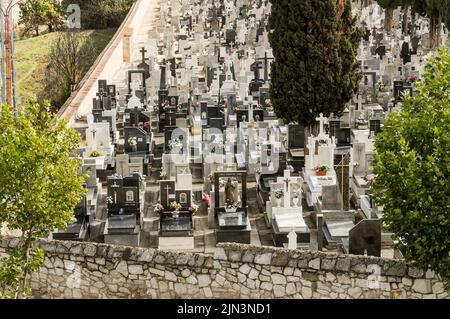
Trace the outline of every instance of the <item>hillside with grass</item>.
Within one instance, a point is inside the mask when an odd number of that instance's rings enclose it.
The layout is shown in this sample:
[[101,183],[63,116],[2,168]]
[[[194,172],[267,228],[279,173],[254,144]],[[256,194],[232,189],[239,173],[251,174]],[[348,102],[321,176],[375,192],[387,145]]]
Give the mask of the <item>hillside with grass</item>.
[[[54,32],[35,37],[15,41],[15,62],[17,86],[17,100],[20,106],[30,99],[35,99],[44,87],[44,72],[48,64],[48,58],[52,44],[58,37],[61,32]],[[97,55],[99,55],[110,41],[116,32],[115,28],[82,31],[82,33],[91,39],[95,48]]]

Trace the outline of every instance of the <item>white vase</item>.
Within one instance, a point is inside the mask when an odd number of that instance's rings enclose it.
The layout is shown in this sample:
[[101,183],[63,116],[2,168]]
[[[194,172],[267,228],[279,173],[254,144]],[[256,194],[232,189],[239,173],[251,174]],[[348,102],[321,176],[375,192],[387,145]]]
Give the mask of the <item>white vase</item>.
[[276,198],[276,204],[277,206],[275,207],[280,207],[281,206],[282,198]]
[[299,200],[298,196],[297,198],[293,198],[293,202],[295,207],[298,207]]

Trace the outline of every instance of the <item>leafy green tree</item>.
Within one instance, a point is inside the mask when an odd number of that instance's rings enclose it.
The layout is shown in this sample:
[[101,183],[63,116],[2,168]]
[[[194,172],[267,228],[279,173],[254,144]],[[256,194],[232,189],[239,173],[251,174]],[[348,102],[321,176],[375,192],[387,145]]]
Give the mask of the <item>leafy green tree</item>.
[[56,0],[27,0],[19,3],[20,11],[20,19],[19,23],[25,26],[25,33],[32,31],[34,31],[36,36],[39,36],[40,30],[41,25],[47,25],[51,33],[56,27],[61,25],[63,20],[61,7]]
[[49,111],[48,106],[40,108],[37,104],[29,103],[25,109],[20,111],[18,119],[15,121],[12,109],[6,105],[2,106],[0,117],[0,172],[0,225],[4,223],[8,229],[21,231],[18,246],[9,253],[9,257],[0,261],[0,295],[16,298],[25,297],[29,291],[27,287],[27,278],[42,265],[44,255],[42,250],[33,245],[38,238],[46,237],[57,228],[65,229],[73,216],[73,210],[85,192],[83,186],[84,176],[78,176],[78,171],[81,166],[81,159],[71,156],[72,152],[78,147],[79,135],[72,129],[67,128],[65,122]]
[[405,98],[399,112],[390,114],[383,129],[376,137],[375,171],[376,177],[371,188],[377,203],[384,206],[383,223],[388,231],[394,232],[394,239],[398,240],[398,246],[407,260],[414,262],[423,269],[432,268],[446,280],[450,280],[450,132],[450,56],[445,49],[440,49],[440,55],[430,60],[426,67],[424,81],[418,84],[418,93],[416,98],[410,97]]
[[275,59],[271,68],[271,99],[276,113],[278,117],[307,126],[315,125],[315,118],[321,113],[328,117],[331,113],[339,115],[343,110],[347,102],[352,98],[358,87],[360,79],[359,65],[356,59],[357,49],[361,39],[362,33],[356,26],[356,20],[352,17],[350,1],[324,0],[272,0],[272,11],[269,22],[270,29],[269,38]]

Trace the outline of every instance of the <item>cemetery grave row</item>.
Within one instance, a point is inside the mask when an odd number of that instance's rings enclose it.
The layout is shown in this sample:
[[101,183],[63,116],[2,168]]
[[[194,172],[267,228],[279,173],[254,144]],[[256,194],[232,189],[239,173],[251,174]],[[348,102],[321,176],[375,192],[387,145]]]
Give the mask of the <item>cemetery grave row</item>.
[[[270,69],[273,57],[268,38],[267,27],[271,4],[267,1],[180,1],[161,0],[160,17],[145,46],[139,50],[143,57],[127,70],[125,89],[121,92],[104,80],[99,81],[97,97],[93,99],[92,113],[87,118],[86,145],[83,149],[83,170],[90,173],[86,182],[87,194],[75,212],[77,220],[64,231],[54,232],[54,238],[92,241],[90,226],[101,213],[103,189],[106,189],[106,216],[101,240],[108,243],[138,246],[147,244],[140,241],[146,214],[150,210],[158,222],[156,245],[162,249],[197,250],[196,233],[210,229],[214,231],[214,243],[229,242],[261,244],[252,234],[261,239],[260,224],[253,222],[259,213],[264,215],[264,227],[270,230],[272,245],[297,249],[324,250],[380,256],[382,248],[390,244],[379,228],[383,210],[374,204],[369,194],[369,184],[373,176],[374,142],[387,114],[398,109],[403,93],[415,95],[415,81],[421,78],[428,51],[421,46],[426,33],[422,28],[412,40],[396,32],[389,34],[381,32],[380,14],[370,6],[362,10],[362,17],[370,16],[365,26],[367,31],[358,52],[363,77],[358,92],[340,117],[318,115],[317,120],[318,132],[313,132],[297,123],[286,123],[275,116],[270,100]],[[148,201],[149,187],[157,184],[156,197]],[[206,226],[200,223],[202,217],[195,214],[203,209],[208,222]],[[160,172],[157,180],[151,177],[154,171]],[[163,141],[159,151],[157,140]],[[257,203],[257,214],[253,208],[253,203]]]

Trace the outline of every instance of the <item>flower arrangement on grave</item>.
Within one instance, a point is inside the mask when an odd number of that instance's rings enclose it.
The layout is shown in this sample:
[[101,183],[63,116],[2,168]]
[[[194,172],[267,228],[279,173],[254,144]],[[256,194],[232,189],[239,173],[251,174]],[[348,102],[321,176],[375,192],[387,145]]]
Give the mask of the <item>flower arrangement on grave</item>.
[[151,123],[149,122],[151,121],[146,121],[145,123],[144,121],[144,126],[145,128],[149,128]]
[[417,81],[415,80],[417,80],[415,76],[411,75],[410,75],[407,80],[408,82],[413,83]]
[[162,204],[160,203],[159,203],[155,206],[154,211],[154,212],[160,215],[164,212],[164,208]]
[[171,206],[170,204],[171,209],[172,209],[176,212],[180,211],[180,210],[182,207],[182,205],[176,202],[171,202]]
[[214,182],[214,175],[213,174],[209,174],[208,177],[209,180],[211,184]]
[[209,195],[206,193],[202,193],[202,198],[204,202],[205,202],[208,207],[209,208],[211,204],[211,200]]
[[284,190],[280,189],[276,190],[274,194],[276,199],[282,199],[284,196]]
[[162,169],[160,173],[160,179],[162,180],[166,180],[168,176],[166,170],[164,169]]
[[178,138],[174,138],[169,141],[168,145],[171,150],[175,148],[178,148],[182,146],[182,143],[180,139]]
[[189,208],[189,212],[193,215],[195,215],[197,213],[199,206],[196,204],[192,204]]
[[356,124],[359,126],[366,126],[368,123],[366,119],[364,118],[362,112],[356,121]]
[[364,179],[368,184],[369,188],[374,181],[375,181],[376,177],[375,175],[371,174],[370,175],[366,175],[364,178]]
[[288,170],[292,173],[294,173],[295,169],[292,165],[288,164],[286,167],[286,170]]
[[323,165],[316,165],[314,168],[315,171],[317,176],[325,176],[328,171],[330,170],[327,166]]
[[219,189],[224,188],[226,184],[226,181],[224,179],[220,179],[219,182]]
[[101,157],[102,155],[102,153],[98,152],[100,151],[95,150],[91,152],[89,156],[89,157],[94,158]]
[[378,83],[378,87],[380,91],[384,91],[386,87],[386,85],[382,79],[380,79],[380,81]]
[[136,146],[137,144],[137,137],[132,137],[128,139],[128,144],[131,146]]
[[238,209],[236,208],[240,207],[240,201],[236,201],[228,199],[229,200],[226,200],[225,204],[225,208],[228,209]]

